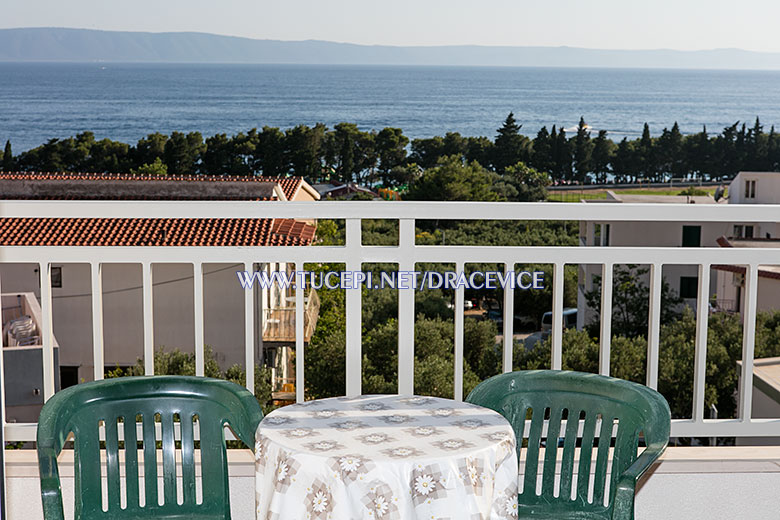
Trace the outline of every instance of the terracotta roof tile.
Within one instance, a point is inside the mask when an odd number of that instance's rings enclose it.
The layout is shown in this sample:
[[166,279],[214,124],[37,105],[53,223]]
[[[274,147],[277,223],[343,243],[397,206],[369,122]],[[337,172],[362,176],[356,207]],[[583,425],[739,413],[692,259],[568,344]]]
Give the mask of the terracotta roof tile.
[[311,245],[315,229],[313,225],[288,219],[130,219],[102,218],[98,219],[82,218],[0,218],[0,245],[5,246],[222,246],[288,246]]
[[[313,242],[316,226],[291,219],[248,218],[220,219],[84,218],[0,218],[0,245],[7,246],[250,246],[286,246],[309,245]],[[288,200],[293,199],[302,182],[302,178],[207,176],[138,176],[123,174],[80,174],[76,173],[0,172],[0,180],[14,181],[63,180],[89,181],[93,180],[139,182],[150,180],[178,182],[271,182],[279,185]],[[220,200],[217,195],[213,200]]]

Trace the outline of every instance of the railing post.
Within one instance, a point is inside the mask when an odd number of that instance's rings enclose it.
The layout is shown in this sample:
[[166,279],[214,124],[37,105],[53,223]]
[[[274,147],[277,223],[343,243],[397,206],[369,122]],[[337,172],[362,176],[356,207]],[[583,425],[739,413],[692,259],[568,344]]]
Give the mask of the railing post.
[[708,301],[709,297],[710,269],[710,264],[702,264],[697,267],[699,280],[697,306],[696,333],[694,372],[693,408],[692,415],[694,422],[704,422],[704,404],[706,369],[709,308]]
[[[413,289],[399,289],[398,294],[399,307],[398,316],[398,393],[403,394],[412,394],[414,390],[414,346],[415,302]],[[399,248],[400,252],[399,271],[414,271],[415,225],[415,219],[399,219]]]
[[[304,387],[305,363],[305,347],[304,343],[305,335],[304,311],[305,281],[302,276],[296,276],[295,281],[295,335],[296,353],[295,357],[296,369],[296,402],[301,404],[305,399]],[[303,271],[303,263],[296,263],[294,266],[295,272]],[[313,296],[310,292],[310,303]]]
[[[508,283],[504,290],[504,322],[503,331],[504,335],[503,348],[503,372],[511,372],[513,369],[513,353],[514,341],[513,337],[514,327],[514,284]],[[505,266],[505,274],[510,274],[514,277],[514,263],[507,263]]]
[[142,269],[143,317],[144,339],[144,371],[145,375],[154,375],[154,350],[153,315],[153,271],[151,262],[142,262]]
[[52,307],[51,266],[48,262],[42,262],[39,264],[41,277],[41,300],[42,326],[41,336],[42,340],[42,360],[43,382],[43,398],[45,403],[54,395],[55,387],[54,360],[53,317]]
[[743,319],[743,342],[741,375],[739,385],[739,418],[744,422],[751,421],[752,411],[753,369],[754,362],[755,336],[756,315],[758,288],[758,264],[751,264],[746,266],[745,281],[745,295]]
[[[454,399],[457,401],[463,401],[463,372],[464,362],[463,358],[464,336],[464,286],[459,284],[455,291],[454,320]],[[464,272],[464,263],[460,261],[456,263],[456,273],[460,273]]]
[[599,374],[609,376],[610,372],[611,340],[612,299],[613,287],[613,265],[610,263],[604,263],[602,271],[602,283],[600,343],[599,360]]
[[[195,368],[196,376],[205,376],[205,358],[204,327],[204,304],[203,281],[203,265],[199,262],[193,262],[193,269],[194,326]],[[251,289],[246,290],[251,293]]]
[[[346,294],[346,396],[352,396],[361,395],[362,377],[362,315],[361,286],[345,288]],[[361,254],[361,220],[357,218],[346,219],[346,247],[347,251],[346,270],[353,273],[362,269]]]
[[556,370],[561,370],[562,366],[562,360],[563,310],[564,270],[565,264],[557,261],[554,265],[552,327],[551,336],[552,338],[551,369]]
[[[5,454],[5,438],[6,416],[6,402],[4,372],[4,334],[0,333],[0,520],[6,520],[6,484],[5,479],[6,475]],[[0,296],[0,330],[4,322],[2,311],[2,299]],[[2,295],[2,288],[0,282],[0,295]]]
[[[245,365],[246,377],[245,386],[250,392],[255,393],[255,386],[254,382],[255,378],[254,341],[254,308],[253,287],[244,291],[245,309]],[[244,264],[244,269],[251,274],[254,270],[254,262],[247,260]]]
[[661,288],[662,290],[663,276],[662,272],[663,266],[659,263],[655,263],[651,265],[650,274],[650,294],[648,324],[647,371],[646,380],[647,386],[653,389],[657,389],[658,385],[659,352],[660,336]]
[[96,381],[103,379],[105,370],[104,353],[103,312],[102,279],[102,265],[98,262],[94,262],[90,264],[91,276],[92,323],[93,333],[93,379]]

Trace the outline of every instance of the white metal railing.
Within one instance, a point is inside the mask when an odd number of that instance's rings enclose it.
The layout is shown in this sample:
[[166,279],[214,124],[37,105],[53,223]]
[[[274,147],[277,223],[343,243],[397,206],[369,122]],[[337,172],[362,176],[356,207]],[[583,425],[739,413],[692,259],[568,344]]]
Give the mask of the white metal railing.
[[[438,202],[133,202],[0,201],[0,217],[145,218],[260,218],[343,219],[347,222],[345,246],[263,247],[163,247],[139,246],[105,247],[63,247],[17,246],[0,248],[0,263],[36,263],[40,267],[45,400],[54,394],[51,271],[51,263],[85,263],[91,266],[95,379],[103,378],[103,349],[101,264],[137,262],[143,266],[144,348],[146,374],[153,374],[152,265],[159,263],[188,263],[194,266],[196,374],[204,374],[204,344],[203,263],[243,263],[248,272],[256,262],[287,262],[300,271],[305,263],[344,263],[347,270],[360,270],[363,263],[396,263],[400,271],[414,271],[415,263],[454,263],[459,271],[468,263],[499,263],[512,272],[516,264],[537,263],[554,265],[551,368],[561,369],[564,268],[565,264],[601,264],[603,268],[599,373],[610,374],[611,311],[613,266],[617,264],[650,264],[650,281],[647,386],[657,388],[662,270],[663,265],[697,265],[699,270],[699,282],[692,418],[673,421],[672,436],[780,436],[780,419],[752,419],[751,412],[758,264],[780,265],[780,249],[722,248],[447,246],[419,246],[415,244],[415,221],[420,219],[469,220],[548,220],[668,222],[779,222],[780,214],[776,205],[717,205],[589,204]],[[746,297],[738,419],[704,419],[704,397],[707,341],[708,292],[711,264],[746,265]],[[398,332],[398,393],[413,393],[414,353],[414,293],[412,289],[399,291]],[[361,290],[346,291],[346,393],[352,395],[361,394]],[[370,246],[361,244],[362,219],[399,219],[399,244],[395,246]],[[295,291],[296,394],[299,401],[304,399],[304,292]],[[456,289],[454,398],[463,399],[463,322],[464,288]],[[252,291],[245,291],[245,359],[247,388],[254,388],[253,313]],[[513,288],[504,292],[503,369],[508,372],[512,366]],[[36,424],[3,424],[7,441],[34,440]],[[0,405],[4,406],[4,395],[0,395]]]

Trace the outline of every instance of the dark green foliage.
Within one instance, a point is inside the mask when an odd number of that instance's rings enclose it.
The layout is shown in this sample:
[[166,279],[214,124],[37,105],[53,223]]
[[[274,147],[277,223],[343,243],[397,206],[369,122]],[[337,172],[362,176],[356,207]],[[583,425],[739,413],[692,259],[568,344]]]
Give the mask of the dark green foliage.
[[265,126],[257,137],[257,142],[253,156],[253,164],[255,171],[259,171],[262,175],[273,177],[281,176],[287,174],[289,170],[288,162],[287,161],[288,157],[285,153],[285,134],[278,129]]
[[201,154],[207,149],[200,132],[193,132],[186,134],[179,132],[173,132],[165,144],[164,151],[164,161],[167,166],[168,173],[172,175],[190,175],[196,172],[201,159]]
[[453,155],[442,158],[438,165],[425,171],[411,186],[405,198],[411,200],[469,201],[498,201],[500,196],[491,189],[496,175],[476,163],[464,164],[460,157]]
[[2,160],[2,171],[13,171],[15,162],[13,157],[12,148],[10,140],[7,140],[4,149]]
[[144,164],[137,168],[130,169],[130,173],[134,175],[159,176],[167,176],[167,167],[158,156],[153,163],[149,164]]
[[463,136],[457,132],[409,141],[400,128],[363,131],[352,123],[338,123],[332,130],[319,123],[312,127],[301,125],[285,130],[267,126],[231,136],[220,133],[205,139],[198,133],[150,134],[132,146],[107,139],[97,140],[90,131],[63,139],[53,139],[14,158],[8,142],[1,167],[7,170],[95,172],[125,173],[162,160],[171,175],[191,175],[195,174],[284,176],[290,174],[302,176],[311,182],[334,181],[379,185],[404,190],[426,170],[438,167],[454,156],[466,165],[479,164],[484,170],[500,174],[492,179],[501,200],[529,200],[521,196],[516,199],[503,176],[521,162],[548,176],[553,183],[573,183],[606,182],[610,173],[616,182],[659,181],[682,177],[723,180],[733,177],[739,170],[772,171],[780,169],[780,138],[773,127],[767,133],[757,117],[751,127],[740,121],[724,128],[720,134],[709,136],[705,127],[699,133],[683,136],[676,122],[654,138],[648,124],[643,125],[641,138],[614,143],[603,129],[594,137],[581,117],[575,136],[569,136],[560,125],[541,128],[533,140],[520,133],[523,127],[510,113],[494,138]]
[[[649,287],[642,281],[649,271],[647,267],[639,267],[635,265],[618,265],[614,267],[613,278],[612,325],[612,334],[630,337],[636,337],[646,335],[648,330],[649,296]],[[663,279],[661,291],[661,324],[669,323],[680,317],[679,308],[683,300],[672,290],[667,281]],[[598,314],[600,310],[601,300],[601,276],[594,276],[595,288],[585,293],[588,306]],[[598,323],[590,323],[590,329],[594,336],[598,334]]]
[[[159,375],[172,375],[195,376],[195,352],[182,352],[177,348],[170,351],[161,346],[154,354],[154,374]],[[241,386],[245,386],[246,374],[244,368],[239,365],[233,365],[223,372],[215,358],[212,348],[207,345],[204,350],[204,376],[212,378],[229,380]],[[266,413],[271,410],[271,373],[269,367],[255,365],[255,395]],[[130,376],[141,376],[145,374],[144,360],[139,358],[135,365],[125,370],[118,367],[105,373],[105,378],[112,378]]]
[[285,135],[285,150],[288,156],[288,162],[293,173],[308,179],[319,179],[323,174],[322,149],[327,127],[319,123],[315,127],[311,128],[305,125],[299,125],[287,131]]
[[498,129],[493,152],[493,160],[492,164],[497,172],[502,173],[510,166],[520,162],[527,161],[530,155],[530,142],[528,138],[520,134],[521,125],[516,122],[514,114],[510,112],[500,129]]
[[578,125],[577,132],[573,140],[573,156],[575,176],[576,181],[583,183],[587,180],[589,173],[593,171],[593,151],[594,145],[591,141],[590,132],[582,116]]

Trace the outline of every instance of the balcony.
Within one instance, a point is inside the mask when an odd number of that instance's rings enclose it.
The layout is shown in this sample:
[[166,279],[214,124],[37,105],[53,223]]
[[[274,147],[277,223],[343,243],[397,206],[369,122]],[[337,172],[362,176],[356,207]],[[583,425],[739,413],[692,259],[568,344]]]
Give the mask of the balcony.
[[[617,264],[644,264],[650,266],[645,384],[656,389],[664,367],[660,353],[662,269],[664,265],[688,265],[699,272],[695,314],[697,318],[693,353],[690,413],[672,421],[672,437],[759,439],[767,441],[780,437],[780,417],[755,417],[753,381],[759,270],[759,265],[780,265],[780,249],[580,246],[561,247],[418,245],[415,220],[483,220],[613,222],[735,222],[778,223],[777,206],[749,205],[667,205],[619,204],[340,202],[126,202],[6,201],[0,203],[0,217],[69,217],[230,218],[344,219],[346,244],[337,246],[220,246],[212,247],[94,246],[72,247],[17,246],[0,248],[0,263],[36,264],[41,274],[40,300],[43,362],[41,369],[43,398],[48,399],[56,390],[55,342],[52,332],[52,264],[75,263],[88,265],[94,286],[99,288],[102,264],[139,263],[142,272],[143,348],[146,374],[154,374],[153,264],[191,264],[195,273],[203,273],[203,264],[243,264],[248,271],[259,262],[289,263],[298,271],[306,264],[341,263],[349,271],[359,271],[364,264],[395,264],[400,271],[414,271],[417,263],[445,263],[460,271],[469,263],[500,264],[510,272],[518,265],[535,263],[552,265],[552,324],[549,368],[560,369],[563,365],[564,274],[566,266],[596,265],[609,277]],[[637,518],[701,518],[704,512],[710,518],[774,518],[780,506],[780,446],[774,444],[760,448],[733,446],[670,448],[637,495]],[[736,398],[738,416],[718,419],[707,417],[705,408],[708,332],[710,266],[717,264],[745,267],[741,346],[740,384]],[[308,345],[319,316],[317,296],[306,298],[303,291],[293,291],[294,308],[268,310],[264,316],[263,341],[289,342],[295,353],[289,376],[294,383],[294,400],[306,399],[305,367]],[[37,472],[33,453],[27,450],[7,450],[5,478],[9,519],[40,518],[37,499]],[[348,395],[362,394],[363,344],[361,288],[345,293],[345,390]],[[415,290],[398,291],[397,392],[415,393]],[[253,507],[252,458],[246,450],[237,450],[230,455],[234,518],[250,518]],[[464,398],[464,287],[455,290],[452,381],[453,399]],[[610,282],[602,288],[598,373],[615,373],[611,362],[613,289]],[[254,390],[256,356],[255,339],[255,301],[250,290],[244,292],[245,384]],[[514,288],[503,289],[503,319],[499,352],[503,371],[512,371],[516,348],[513,340]],[[398,220],[398,244],[386,246],[365,245],[360,238],[364,219]],[[205,374],[204,293],[196,275],[193,313],[195,328],[195,374]],[[111,331],[102,329],[103,300],[99,291],[91,291],[92,363],[102,368],[105,340]],[[27,442],[35,439],[36,423],[9,422],[6,417],[2,426],[6,442]],[[67,460],[62,464],[66,497],[73,490]]]
[[[296,317],[295,306],[291,307],[278,307],[264,310],[264,316],[263,339],[264,343],[295,343],[296,338],[295,315]],[[304,324],[303,332],[304,338],[304,343],[308,343],[315,329],[319,314],[320,301],[318,296],[316,290],[312,290],[309,295],[305,297]]]

